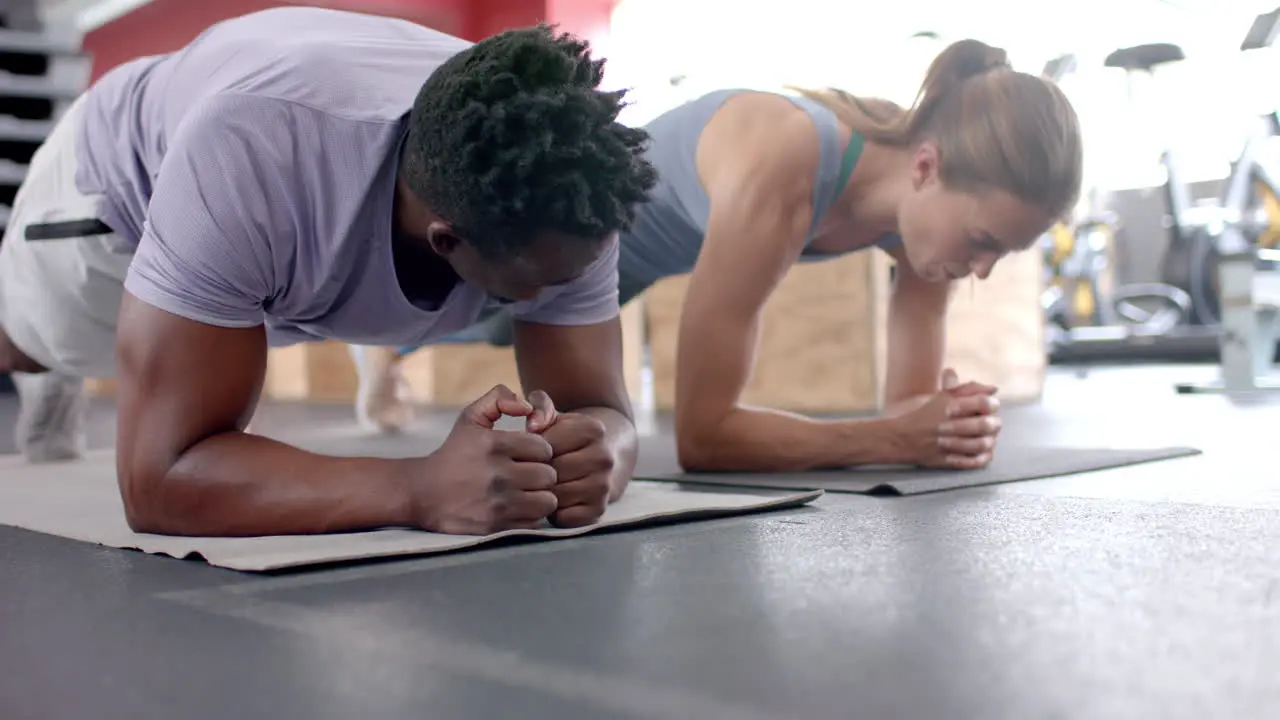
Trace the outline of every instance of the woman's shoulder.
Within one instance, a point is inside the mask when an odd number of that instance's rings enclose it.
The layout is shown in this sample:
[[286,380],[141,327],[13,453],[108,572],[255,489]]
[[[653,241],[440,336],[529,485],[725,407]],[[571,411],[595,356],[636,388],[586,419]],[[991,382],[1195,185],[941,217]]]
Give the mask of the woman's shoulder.
[[701,139],[699,151],[700,158],[749,170],[767,167],[776,169],[779,163],[789,167],[813,167],[818,161],[822,129],[805,109],[788,97],[780,93],[758,91],[739,95],[726,102],[719,112],[708,122]]

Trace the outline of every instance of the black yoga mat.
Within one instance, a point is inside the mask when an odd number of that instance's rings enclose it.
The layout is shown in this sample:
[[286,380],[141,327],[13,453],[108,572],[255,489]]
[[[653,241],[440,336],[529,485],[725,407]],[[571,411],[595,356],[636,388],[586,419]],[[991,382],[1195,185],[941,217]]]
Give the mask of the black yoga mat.
[[673,452],[644,452],[636,471],[637,479],[762,488],[824,490],[829,492],[897,496],[922,494],[971,487],[1054,477],[1201,454],[1199,450],[1186,447],[1118,449],[1065,447],[1001,447],[994,461],[985,469],[965,471],[921,469],[913,467],[866,466],[848,469],[782,473],[685,473],[678,468]]

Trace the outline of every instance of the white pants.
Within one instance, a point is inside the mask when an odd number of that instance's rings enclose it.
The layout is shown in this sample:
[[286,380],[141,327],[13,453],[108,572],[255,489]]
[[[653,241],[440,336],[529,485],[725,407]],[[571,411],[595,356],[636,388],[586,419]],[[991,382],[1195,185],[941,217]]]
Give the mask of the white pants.
[[[97,220],[102,197],[84,195],[76,189],[77,151],[84,99],[83,95],[67,110],[33,158],[18,194],[0,247],[0,324],[16,346],[37,362],[53,370],[74,376],[106,378],[115,376],[115,337],[124,281],[134,253],[135,245],[104,229],[84,228]],[[52,236],[41,239],[28,238],[29,234]]]

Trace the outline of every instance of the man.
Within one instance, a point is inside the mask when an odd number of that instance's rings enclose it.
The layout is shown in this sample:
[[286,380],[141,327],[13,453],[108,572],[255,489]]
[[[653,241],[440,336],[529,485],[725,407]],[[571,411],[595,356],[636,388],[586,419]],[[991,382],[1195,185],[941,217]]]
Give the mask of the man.
[[[593,523],[624,490],[634,464],[635,434],[621,369],[615,240],[655,182],[655,170],[641,158],[646,135],[616,122],[624,94],[599,90],[603,61],[593,60],[585,43],[543,27],[507,32],[474,45],[404,21],[312,8],[284,8],[255,13],[214,26],[178,53],[136,60],[108,73],[68,111],[33,161],[0,251],[0,369],[14,370],[22,404],[18,441],[32,461],[78,455],[82,376],[117,377],[117,468],[129,525],[142,532],[230,536],[313,533],[402,525],[449,533],[483,533],[550,522],[569,526]],[[493,302],[507,303],[520,319],[516,350],[527,399],[497,387],[464,411],[443,447],[426,457],[395,460],[326,457],[243,432],[262,390],[268,346],[330,338],[369,345],[429,342],[467,327]],[[527,432],[496,432],[492,423],[503,414],[527,417]]]

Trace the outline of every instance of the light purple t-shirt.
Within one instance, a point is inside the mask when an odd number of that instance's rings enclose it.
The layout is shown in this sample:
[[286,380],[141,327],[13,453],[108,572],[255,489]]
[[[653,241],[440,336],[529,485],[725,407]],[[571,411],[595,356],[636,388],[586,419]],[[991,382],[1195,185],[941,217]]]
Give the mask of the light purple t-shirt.
[[[195,321],[226,327],[267,326],[273,346],[326,338],[361,344],[412,345],[438,339],[471,325],[491,298],[475,286],[459,282],[442,305],[430,311],[412,305],[399,290],[392,258],[392,210],[400,145],[406,136],[408,114],[420,88],[432,71],[470,43],[405,21],[315,8],[279,8],[255,13],[215,25],[180,52],[135,60],[108,73],[88,92],[77,183],[82,192],[105,195],[102,220],[138,247],[124,287],[145,302]],[[545,289],[536,299],[512,305],[515,317],[532,322],[570,325],[603,322],[617,315],[617,242],[575,282]]]

